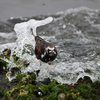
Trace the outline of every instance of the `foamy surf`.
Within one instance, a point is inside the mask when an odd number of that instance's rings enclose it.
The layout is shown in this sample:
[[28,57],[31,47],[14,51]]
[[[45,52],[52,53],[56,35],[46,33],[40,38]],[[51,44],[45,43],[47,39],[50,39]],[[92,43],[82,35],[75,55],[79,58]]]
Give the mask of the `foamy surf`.
[[[29,22],[27,22],[19,23],[19,27],[15,27],[15,28],[17,35],[17,40],[15,44],[16,45],[9,43],[4,45],[4,44],[0,46],[1,50],[1,51],[5,48],[11,48],[13,53],[15,50],[15,54],[23,59],[29,60],[30,64],[27,68],[25,68],[20,72],[25,73],[28,71],[33,72],[37,70],[40,70],[39,75],[38,73],[37,81],[41,81],[45,79],[45,78],[56,79],[58,82],[72,84],[76,83],[79,78],[83,78],[84,76],[88,76],[93,80],[91,81],[100,80],[100,32],[100,23],[99,18],[100,10],[95,10],[84,7],[79,7],[81,8],[69,9],[64,12],[61,12],[57,14],[53,15],[52,15],[54,20],[51,18],[49,22],[53,21],[47,25],[43,26],[45,24],[43,23],[41,24],[42,26],[38,27],[38,31],[37,29],[38,35],[39,35],[44,39],[54,44],[57,48],[58,52],[58,56],[56,60],[52,62],[51,66],[44,63],[40,67],[39,63],[34,54],[32,55],[26,53],[22,55],[23,50],[24,46],[27,50],[27,45],[31,46],[34,52],[34,44],[35,46],[34,38],[31,33],[30,28]],[[12,49],[14,45],[14,47],[18,46],[17,47],[16,49]],[[46,20],[43,21],[47,24]],[[36,28],[35,30],[34,34],[36,32]],[[41,17],[42,21],[44,20]],[[32,27],[34,26],[35,24]]]

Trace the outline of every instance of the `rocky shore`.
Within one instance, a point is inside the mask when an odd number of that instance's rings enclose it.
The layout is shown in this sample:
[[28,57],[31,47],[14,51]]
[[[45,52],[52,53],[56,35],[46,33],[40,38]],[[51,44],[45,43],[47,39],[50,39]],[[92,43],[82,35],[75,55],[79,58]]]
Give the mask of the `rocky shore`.
[[[21,74],[20,72],[21,66],[18,68],[13,68],[10,75],[14,76],[17,72],[16,78],[9,82],[6,77],[8,76],[9,72],[9,68],[7,68],[7,64],[9,64],[5,61],[1,59],[4,57],[7,58],[9,61],[10,55],[10,49],[5,49],[0,56],[0,67],[1,71],[0,80],[0,99],[3,100],[37,100],[99,100],[100,98],[100,81],[98,81],[92,82],[90,78],[86,76],[82,79],[80,78],[77,82],[77,83],[73,85],[71,84],[65,84],[59,83],[55,80],[45,79],[45,80],[41,82],[37,82],[36,79],[37,76],[39,72],[38,70],[37,73],[32,72],[28,72],[24,74]],[[17,65],[21,63],[26,64],[23,62],[21,62],[20,58],[15,55],[13,55],[14,61]]]

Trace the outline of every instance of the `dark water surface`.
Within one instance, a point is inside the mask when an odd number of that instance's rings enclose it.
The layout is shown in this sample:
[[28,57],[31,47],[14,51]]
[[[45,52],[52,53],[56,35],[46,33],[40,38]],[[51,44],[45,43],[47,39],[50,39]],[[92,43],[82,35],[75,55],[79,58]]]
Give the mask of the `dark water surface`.
[[64,11],[70,8],[75,8],[79,7],[84,6],[88,7],[92,9],[100,9],[100,0],[0,0],[0,21],[2,21],[6,20],[11,17],[21,17],[19,16],[25,17],[29,17],[39,15],[44,15],[44,14],[46,15],[50,13],[51,14],[55,14],[55,13],[60,11]]

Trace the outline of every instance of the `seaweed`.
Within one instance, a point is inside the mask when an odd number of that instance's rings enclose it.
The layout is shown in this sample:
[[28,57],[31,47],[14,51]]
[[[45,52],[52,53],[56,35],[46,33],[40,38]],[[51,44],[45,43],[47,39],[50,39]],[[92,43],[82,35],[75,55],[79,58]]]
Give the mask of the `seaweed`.
[[[96,82],[89,83],[89,81],[88,81],[85,83],[83,82],[72,85],[65,84],[59,83],[55,80],[50,81],[48,84],[44,84],[42,83],[38,85],[36,82],[36,76],[33,72],[29,72],[26,74],[18,74],[14,80],[10,83],[10,89],[8,90],[4,90],[1,92],[0,93],[0,97],[4,97],[7,100],[15,99],[16,100],[29,100],[27,99],[32,100],[99,100],[100,96],[100,81],[96,81]],[[33,83],[34,80],[34,85]],[[14,84],[15,83],[17,84]]]

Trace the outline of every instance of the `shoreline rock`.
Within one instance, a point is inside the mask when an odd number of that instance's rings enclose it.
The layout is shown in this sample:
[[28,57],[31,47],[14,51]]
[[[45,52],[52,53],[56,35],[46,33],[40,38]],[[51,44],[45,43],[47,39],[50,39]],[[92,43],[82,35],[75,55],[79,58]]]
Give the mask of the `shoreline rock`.
[[[0,99],[9,100],[28,100],[28,99],[31,100],[91,100],[99,100],[100,96],[100,81],[96,80],[98,81],[92,82],[91,79],[87,76],[86,75],[83,79],[81,78],[79,79],[76,84],[72,85],[71,83],[70,85],[66,84],[59,83],[55,80],[46,79],[42,82],[38,83],[37,81],[36,83],[36,77],[37,77],[35,73],[31,72],[27,72],[27,74],[23,74],[19,73],[18,75],[18,72],[15,79],[14,79],[10,82],[6,79],[5,78],[7,74],[7,70],[5,71],[6,67],[7,67],[5,62],[5,69],[2,70],[6,72],[4,73],[6,74],[1,73],[0,76],[2,79],[0,83]],[[5,57],[4,56],[8,59],[9,59],[10,52],[7,48],[6,50],[4,50],[2,55],[0,55],[1,57]],[[15,55],[13,55],[15,63],[20,59]],[[3,67],[4,60],[0,60],[3,63],[0,66],[1,67]],[[14,70],[12,71],[16,73],[16,68],[15,68],[11,70]],[[19,62],[20,65],[21,61],[21,59]],[[17,63],[18,65],[18,62]]]

